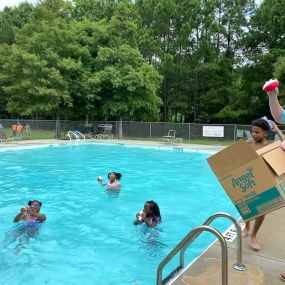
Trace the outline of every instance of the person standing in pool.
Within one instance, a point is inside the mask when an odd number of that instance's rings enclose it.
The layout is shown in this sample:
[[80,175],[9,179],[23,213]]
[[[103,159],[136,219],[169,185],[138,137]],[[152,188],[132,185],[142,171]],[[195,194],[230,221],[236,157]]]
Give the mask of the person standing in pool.
[[144,209],[136,214],[136,219],[134,223],[134,225],[145,224],[150,227],[154,227],[159,223],[161,222],[161,218],[160,211],[158,204],[152,200],[148,201],[144,204]]
[[108,179],[107,183],[103,183],[103,181],[101,177],[99,175],[98,180],[98,181],[102,186],[106,186],[110,189],[113,189],[120,190],[122,186],[119,182],[122,176],[122,174],[117,172],[112,172],[108,173]]

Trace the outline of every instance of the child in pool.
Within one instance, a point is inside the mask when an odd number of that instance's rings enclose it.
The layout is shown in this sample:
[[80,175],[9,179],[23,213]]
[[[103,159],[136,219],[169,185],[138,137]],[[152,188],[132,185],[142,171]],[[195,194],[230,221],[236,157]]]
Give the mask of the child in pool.
[[22,222],[10,230],[6,232],[3,240],[1,241],[0,248],[4,248],[8,246],[14,242],[19,241],[15,249],[15,253],[19,253],[21,249],[25,247],[31,237],[35,237],[42,224],[46,219],[45,215],[39,213],[41,208],[42,204],[39,200],[28,201],[28,206],[22,207],[20,211],[14,218],[14,222]]
[[152,200],[150,201],[148,201],[145,203],[143,211],[138,212],[136,215],[136,219],[134,223],[134,225],[143,224],[145,224],[150,227],[154,227],[159,223],[161,222],[161,218],[160,211],[158,204]]
[[28,201],[28,206],[25,206],[21,208],[20,213],[17,214],[14,219],[14,222],[22,221],[26,221],[43,222],[46,220],[46,216],[44,214],[40,214],[40,209],[42,205],[42,204],[39,200]]
[[98,181],[102,186],[106,186],[110,189],[113,189],[120,190],[122,186],[119,182],[120,178],[121,180],[122,174],[120,173],[115,172],[111,172],[109,173],[108,174],[108,179],[107,183],[103,183],[103,181],[101,177],[98,177]]

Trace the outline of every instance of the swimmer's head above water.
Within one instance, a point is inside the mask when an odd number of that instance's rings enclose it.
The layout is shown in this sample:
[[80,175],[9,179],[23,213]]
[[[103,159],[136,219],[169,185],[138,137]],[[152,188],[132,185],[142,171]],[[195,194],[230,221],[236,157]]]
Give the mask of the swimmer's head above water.
[[115,172],[111,172],[109,173],[108,174],[108,179],[111,181],[120,180],[122,176],[122,174],[120,173]]
[[20,213],[17,214],[14,219],[14,222],[17,222],[21,220],[29,220],[38,219],[38,221],[42,221],[41,222],[46,220],[46,216],[44,214],[40,214],[40,210],[42,206],[42,202],[41,202],[37,200],[31,200],[28,202],[28,206],[25,206],[21,208]]

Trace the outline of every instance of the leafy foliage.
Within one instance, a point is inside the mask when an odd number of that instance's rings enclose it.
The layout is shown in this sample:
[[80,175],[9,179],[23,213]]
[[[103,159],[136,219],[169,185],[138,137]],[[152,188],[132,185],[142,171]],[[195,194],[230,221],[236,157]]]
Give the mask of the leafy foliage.
[[279,78],[280,82],[285,82],[285,5],[284,0],[264,0],[258,7],[253,0],[79,0],[44,0],[35,5],[24,3],[15,8],[5,8],[0,14],[0,94],[1,116],[8,116],[8,113],[31,116],[38,115],[43,117],[60,116],[71,119],[89,117],[97,119],[154,120],[219,123],[246,123],[257,117],[264,115],[270,116],[267,97],[262,90],[263,82],[274,76]]

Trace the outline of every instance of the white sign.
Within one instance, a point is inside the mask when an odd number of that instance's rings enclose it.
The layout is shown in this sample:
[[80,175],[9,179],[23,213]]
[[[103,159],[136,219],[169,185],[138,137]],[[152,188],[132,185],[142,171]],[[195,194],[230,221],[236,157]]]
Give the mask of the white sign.
[[237,130],[236,133],[236,137],[238,137],[242,138],[243,136],[243,130]]
[[203,126],[203,137],[224,137],[224,126]]

